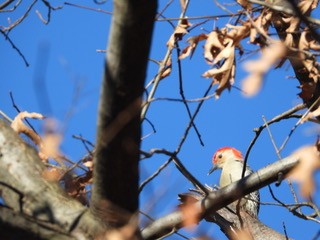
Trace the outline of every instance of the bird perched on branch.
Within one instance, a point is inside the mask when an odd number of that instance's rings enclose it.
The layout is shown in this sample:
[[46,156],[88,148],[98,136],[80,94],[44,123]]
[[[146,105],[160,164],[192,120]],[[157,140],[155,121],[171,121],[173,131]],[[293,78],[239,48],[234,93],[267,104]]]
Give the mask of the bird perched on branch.
[[[234,148],[230,147],[223,147],[216,151],[216,152],[213,156],[212,160],[213,166],[209,171],[208,175],[217,169],[222,169],[219,185],[220,187],[224,187],[232,183],[241,179],[242,177],[242,173],[244,166],[244,160],[242,155],[240,151]],[[240,204],[240,208],[242,209],[254,217],[257,217],[259,210],[259,204],[260,196],[258,191],[255,191],[242,198]],[[245,167],[245,172],[244,177],[250,174],[253,172],[247,164]]]

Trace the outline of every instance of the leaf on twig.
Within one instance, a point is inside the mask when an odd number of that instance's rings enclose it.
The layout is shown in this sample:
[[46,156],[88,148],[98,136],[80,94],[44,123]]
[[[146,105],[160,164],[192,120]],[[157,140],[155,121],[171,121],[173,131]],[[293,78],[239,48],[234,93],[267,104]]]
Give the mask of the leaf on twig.
[[81,176],[74,176],[73,174],[69,173],[64,177],[65,189],[68,195],[80,201],[82,203],[87,205],[88,201],[86,194],[87,193],[86,188],[87,185],[92,184],[92,171],[88,171],[85,175]]
[[27,127],[23,121],[25,118],[42,119],[46,118],[41,114],[33,112],[31,113],[24,111],[26,112],[21,112],[16,116],[11,124],[11,126],[18,134],[22,133],[29,137],[36,145],[40,145],[41,141],[41,140],[40,136],[31,129],[32,128]]
[[316,88],[317,87],[316,83],[312,82],[306,82],[302,83],[300,86],[297,87],[301,89],[301,92],[298,94],[300,98],[301,98],[305,101],[306,101],[310,100],[313,96]]
[[230,90],[231,86],[234,84],[236,67],[235,66],[235,47],[241,48],[240,44],[241,40],[249,36],[250,32],[250,25],[247,23],[241,26],[234,26],[229,24],[224,28],[220,30],[216,30],[211,32],[208,36],[204,48],[204,57],[208,64],[216,65],[215,67],[205,72],[202,76],[208,78],[213,78],[212,84],[219,84],[215,92],[216,94],[216,98],[219,98],[222,92],[226,89]]
[[40,149],[39,156],[43,159],[54,158],[58,159],[61,154],[60,151],[60,145],[62,141],[62,135],[57,130],[57,122],[52,119],[48,119],[45,123],[45,133],[43,137],[42,136],[42,141],[40,145]]
[[173,48],[175,46],[175,42],[178,41],[182,40],[183,36],[188,33],[187,28],[189,28],[191,25],[187,19],[182,19],[180,23],[176,28],[174,32],[171,36],[167,43],[167,45],[169,48]]
[[264,36],[268,35],[268,31],[270,24],[271,26],[273,12],[271,11],[263,11],[255,20],[249,21],[246,23],[250,28],[249,38],[251,43],[260,43],[258,44],[264,46],[264,44],[260,41],[258,40],[261,35]]
[[61,178],[64,173],[61,169],[59,169],[52,167],[53,168],[48,168],[43,171],[42,173],[42,177],[47,180],[50,181],[54,182],[58,182]]
[[205,34],[199,34],[201,35],[194,36],[187,39],[187,41],[189,44],[188,46],[183,49],[181,55],[180,53],[179,59],[181,60],[189,56],[192,58],[194,52],[199,42],[203,40],[207,39],[207,35]]
[[199,223],[201,213],[201,209],[194,203],[198,201],[193,197],[188,195],[187,194],[184,198],[183,204],[180,204],[179,206],[183,216],[183,220],[182,224],[185,228],[186,227],[190,228]]
[[296,181],[301,184],[300,185],[300,192],[302,196],[308,198],[313,194],[315,187],[315,183],[313,177],[315,171],[319,169],[320,169],[320,157],[319,152],[317,146],[306,146],[299,149],[292,154],[292,156],[299,158],[299,162],[297,165],[288,175],[289,178]]
[[304,66],[306,71],[309,73],[309,78],[312,78],[315,83],[317,83],[320,73],[317,61],[314,57],[306,57],[306,55],[302,52],[305,51],[309,51],[312,45],[312,47],[316,50],[320,48],[311,37],[308,33],[304,31],[301,35],[301,36],[299,40],[299,44],[298,48],[302,51],[298,54],[298,56]]
[[252,7],[251,3],[247,0],[237,0],[237,4],[238,2],[243,8],[248,9],[248,10],[252,8]]
[[171,56],[170,54],[168,61],[167,59],[166,65],[163,72],[161,74],[160,79],[162,79],[170,75],[170,74],[172,70],[172,61]]
[[246,96],[252,96],[256,94],[261,88],[264,76],[270,68],[283,58],[286,54],[286,47],[279,41],[272,44],[268,47],[262,49],[262,54],[260,59],[253,61],[249,61],[245,63],[244,67],[249,73],[248,77],[242,81],[242,89]]
[[[208,78],[213,78],[212,84],[218,84],[216,91],[216,98],[219,98],[222,92],[226,89],[230,90],[231,86],[234,84],[235,68],[235,41],[238,37],[238,35],[234,34],[227,35],[227,29],[225,28],[220,31],[217,30],[210,33],[206,42],[204,49],[204,55],[207,62],[211,64],[217,64],[221,65],[209,70],[205,72],[202,76]],[[236,31],[234,28],[232,31]]]
[[221,50],[224,49],[223,40],[224,35],[220,33],[222,32],[218,30],[214,30],[216,31],[213,31],[208,35],[207,40],[204,46],[204,56],[208,64],[212,64],[212,63],[214,59]]
[[306,14],[306,12],[308,16],[309,15],[311,11],[317,7],[318,3],[319,0],[301,0],[298,5],[298,7],[299,7],[302,14]]

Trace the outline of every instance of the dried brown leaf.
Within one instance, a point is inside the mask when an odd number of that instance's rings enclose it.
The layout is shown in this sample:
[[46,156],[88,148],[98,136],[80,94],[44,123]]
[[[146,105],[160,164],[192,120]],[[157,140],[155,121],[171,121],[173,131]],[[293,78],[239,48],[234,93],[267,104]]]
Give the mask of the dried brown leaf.
[[217,54],[223,49],[224,49],[223,40],[221,35],[220,32],[216,31],[212,31],[208,36],[204,48],[204,56],[206,60],[208,63],[212,63]]
[[160,79],[162,79],[170,75],[172,70],[172,63],[171,56],[170,56],[166,63],[164,64],[166,64],[164,70],[161,72]]
[[247,0],[237,0],[237,1],[243,8],[247,9],[251,9],[252,7],[251,3]]
[[191,25],[188,21],[187,19],[183,19],[179,25],[176,28],[174,32],[171,36],[167,43],[167,45],[169,48],[173,48],[175,46],[175,42],[178,41],[182,40],[183,36],[188,33],[187,28],[189,28]]
[[186,197],[184,203],[180,205],[180,209],[183,216],[183,222],[182,224],[184,227],[191,228],[199,222],[201,213],[201,210],[198,205],[194,204],[195,203],[195,199],[191,197],[187,196]]
[[294,42],[293,39],[297,36],[292,34],[297,31],[299,29],[300,23],[300,18],[298,17],[293,16],[286,18],[282,18],[283,21],[288,25],[285,31],[287,34],[285,38],[284,44],[285,42],[286,46],[290,47],[294,46]]
[[242,90],[246,96],[252,96],[256,94],[260,89],[262,85],[263,78],[269,69],[279,61],[286,55],[286,47],[280,42],[275,42],[270,46],[263,49],[262,50],[261,58],[257,60],[253,61],[249,61],[244,65],[245,69],[249,72],[249,76],[242,81]]
[[249,36],[250,32],[250,28],[251,24],[248,20],[247,22],[244,22],[243,25],[239,26],[235,26],[230,24],[225,25],[227,26],[227,28],[231,29],[227,34],[227,38],[231,39],[232,40],[234,45],[237,46],[240,42],[240,41]]
[[42,141],[41,153],[48,157],[49,158],[54,158],[60,155],[60,150],[59,150],[61,142],[62,142],[62,138],[61,134],[57,133],[48,133],[43,136]]
[[308,16],[312,10],[316,8],[318,4],[318,0],[303,0],[299,2],[298,7],[299,7],[302,14],[306,14],[307,12]]
[[53,168],[47,168],[49,169],[45,169],[42,173],[42,177],[47,180],[50,181],[56,182],[59,181],[64,173],[61,169]]
[[243,80],[242,84],[242,88],[243,92],[246,96],[253,96],[258,93],[262,86],[264,73],[255,72],[251,74],[247,77],[247,78]]
[[250,35],[249,33],[251,43],[256,43],[257,41],[258,36],[263,35],[268,35],[268,30],[271,24],[272,16],[273,15],[272,11],[263,11],[253,22],[253,23],[250,21],[247,23],[250,28]]
[[311,49],[314,50],[320,50],[320,46],[310,35],[310,33],[303,31],[300,37],[299,42],[299,47],[298,45],[299,50],[303,51],[305,50],[307,51]]
[[214,68],[209,70],[205,72],[202,76],[208,78],[213,78],[213,80],[212,84],[218,84],[218,86],[215,92],[216,94],[216,98],[219,98],[222,92],[226,89],[230,90],[231,86],[234,84],[235,68],[235,47],[233,44],[232,40],[229,39],[227,46],[223,48],[221,52],[217,54],[213,62],[214,63],[216,63],[220,61],[225,59],[222,66],[219,68]]
[[11,124],[11,126],[18,134],[22,133],[29,137],[36,145],[39,145],[41,143],[41,139],[40,136],[31,129],[24,124],[23,119],[27,118],[40,119],[42,119],[46,118],[41,114],[33,112],[31,113],[24,111],[26,112],[21,112],[16,116]]
[[179,57],[180,60],[185,58],[189,56],[189,54],[191,59],[192,57],[194,52],[199,42],[203,40],[207,39],[207,35],[205,34],[199,34],[201,35],[191,37],[187,39],[187,42],[190,44],[182,50],[182,52]]
[[319,169],[320,169],[320,157],[319,152],[316,146],[306,146],[299,149],[292,154],[293,157],[295,157],[299,158],[299,162],[297,165],[288,175],[289,178],[300,183],[300,192],[302,196],[308,198],[313,194],[315,187],[315,183],[313,177],[315,171]]
[[[224,59],[231,59],[231,61],[234,57],[234,53],[235,49],[234,46],[233,41],[230,40],[226,46],[217,54],[213,62],[213,64],[215,64],[219,62]],[[226,65],[228,66],[226,67],[231,68],[232,64],[231,65],[230,63]]]
[[316,83],[312,82],[305,82],[301,84],[298,88],[302,89],[301,90],[301,91],[298,95],[305,101],[306,101],[310,100],[313,96],[316,88],[317,87]]
[[93,171],[93,158],[91,158],[89,159],[84,162],[83,161],[83,165],[87,167],[90,171]]
[[71,174],[68,174],[68,175],[64,177],[65,187],[65,191],[66,191],[68,195],[80,201],[81,203],[86,204],[88,202],[86,194],[86,188],[85,188],[88,184],[92,184],[92,171],[88,171],[84,176],[75,176]]
[[48,119],[45,123],[45,132],[42,138],[41,144],[39,145],[40,149],[39,155],[43,160],[47,160],[49,158],[53,158],[57,160],[59,160],[61,155],[60,149],[60,145],[62,141],[62,134],[57,131],[57,122],[53,119]]

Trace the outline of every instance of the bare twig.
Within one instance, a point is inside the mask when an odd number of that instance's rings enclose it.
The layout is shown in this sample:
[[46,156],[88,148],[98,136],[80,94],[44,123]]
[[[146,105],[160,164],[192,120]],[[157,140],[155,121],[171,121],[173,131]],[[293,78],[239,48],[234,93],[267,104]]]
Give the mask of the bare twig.
[[174,0],[169,0],[160,12],[156,15],[155,19],[157,20],[164,12],[171,4],[173,1]]
[[[172,47],[168,47],[168,49],[163,60],[161,65],[159,68],[158,73],[154,80],[153,79],[153,84],[152,89],[151,89],[146,101],[146,104],[143,106],[141,114],[141,119],[145,119],[143,118],[145,117],[147,112],[150,105],[149,100],[153,98],[161,79],[161,77],[163,73],[166,69],[167,62],[168,62],[172,53]],[[184,18],[185,15],[188,8],[189,2],[189,0],[186,0],[185,5],[186,6],[180,15],[180,18]],[[179,20],[178,25],[180,24],[182,20]]]
[[11,12],[15,10],[20,4],[22,1],[23,0],[18,0],[16,4],[10,9],[6,9],[5,11],[4,7],[5,8],[11,4],[11,3],[15,1],[13,0],[8,0],[6,1],[0,5],[0,12]]
[[[182,75],[182,69],[181,62],[179,58],[180,54],[180,50],[178,42],[176,42],[176,46],[178,62],[178,67],[179,85],[179,89],[180,95],[182,99],[188,114],[188,115],[191,120],[192,116],[192,115],[188,104],[185,102],[186,98],[184,94],[183,82]],[[201,138],[201,135],[194,122],[192,120],[192,126],[194,129],[201,145],[204,146],[204,144]]]
[[27,68],[28,67],[29,67],[30,64],[29,63],[24,55],[21,51],[14,43],[8,35],[7,33],[6,33],[2,30],[0,30],[0,33],[5,37],[5,41],[6,40],[9,42],[13,49],[15,49],[20,57],[21,57],[24,62]]
[[25,20],[31,10],[35,4],[36,4],[37,0],[34,0],[29,6],[26,10],[23,15],[14,22],[7,27],[2,28],[1,30],[3,33],[7,32],[7,33],[12,30],[12,29],[18,25],[24,20]]
[[[291,4],[289,5],[293,5],[294,8],[291,8],[286,5],[283,6],[275,4],[269,4],[268,2],[257,0],[248,0],[249,2],[270,8],[270,9],[288,14],[293,15],[297,15],[304,21],[308,21],[306,22],[313,23],[319,25],[320,25],[320,20],[318,19],[313,18],[309,17],[304,17],[304,20],[303,17],[302,19],[300,15],[304,15],[301,13],[299,9],[300,14],[299,13],[298,15],[296,10],[299,8],[294,4],[289,3]],[[289,0],[288,2],[290,2]]]
[[186,168],[178,157],[177,157],[175,152],[171,152],[164,149],[153,149],[148,153],[143,153],[147,156],[150,157],[154,154],[164,154],[171,157],[170,158],[175,164],[179,171],[197,188],[200,189],[205,193],[208,194],[208,189],[199,182]]
[[139,187],[139,192],[141,192],[145,186],[161,173],[161,171],[167,167],[172,160],[172,158],[169,158],[166,162],[159,167],[154,173],[141,183]]
[[98,12],[110,15],[114,14],[112,12],[106,11],[102,9],[98,8],[93,8],[86,6],[76,4],[68,2],[65,2],[64,5],[66,5],[79,8],[89,10]]
[[279,152],[281,152],[284,148],[287,143],[292,135],[296,129],[302,122],[303,120],[311,110],[314,106],[318,105],[318,104],[320,101],[320,97],[317,97],[319,98],[315,101],[313,103],[302,116],[292,128],[289,133],[288,135],[279,149]]
[[274,148],[278,157],[278,159],[281,159],[282,158],[279,151],[274,139],[270,129],[269,126],[268,122],[266,120],[265,116],[262,116],[262,117],[264,124],[265,125],[271,141]]
[[[300,104],[279,115],[268,121],[268,125],[270,125],[276,122],[282,121],[282,120],[294,117],[295,118],[299,118],[296,116],[292,114],[294,113],[305,108],[305,104]],[[247,163],[248,158],[252,148],[259,137],[261,133],[266,126],[264,123],[263,125],[259,127],[254,129],[255,135],[254,137],[250,143],[245,155],[244,161],[244,165],[248,164]],[[242,172],[242,178],[244,175],[245,171]]]
[[142,140],[150,136],[151,135],[156,133],[156,130],[154,125],[148,118],[144,118],[144,120],[148,122],[152,129],[152,130],[153,131],[148,134],[142,137],[141,140]]
[[10,123],[12,123],[13,120],[6,114],[2,111],[0,109],[0,114],[4,119]]

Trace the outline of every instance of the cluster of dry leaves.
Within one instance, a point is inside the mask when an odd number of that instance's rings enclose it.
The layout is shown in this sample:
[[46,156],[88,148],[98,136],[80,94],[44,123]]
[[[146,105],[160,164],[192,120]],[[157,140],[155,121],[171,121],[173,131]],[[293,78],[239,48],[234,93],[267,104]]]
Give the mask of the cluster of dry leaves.
[[[46,119],[43,136],[38,135],[37,133],[25,124],[23,120],[26,118],[30,118],[42,120],[46,118],[41,114],[33,112],[32,113],[26,112],[20,112],[14,119],[10,126],[18,133],[23,133],[37,146],[40,159],[48,166],[42,174],[43,178],[49,181],[60,182],[61,184],[69,195],[77,199],[84,204],[89,203],[86,196],[87,190],[86,186],[92,183],[92,173],[93,169],[92,158],[90,154],[78,163],[74,163],[67,159],[60,151],[60,146],[62,139],[62,134],[57,131],[57,123],[52,119]],[[73,169],[80,167],[84,173],[80,175],[74,173]],[[50,164],[49,160],[54,161],[56,164]],[[65,165],[69,162],[69,166]]]
[[[236,49],[241,55],[243,52],[241,44],[247,37],[250,43],[260,48],[260,59],[246,62],[244,68],[249,72],[248,77],[242,81],[242,89],[245,95],[251,96],[257,93],[261,87],[265,74],[273,67],[280,67],[286,59],[297,62],[301,65],[300,70],[308,72],[310,77],[313,81],[300,82],[301,93],[299,95],[305,101],[311,98],[314,92],[319,75],[318,64],[315,57],[309,52],[313,50],[320,50],[320,45],[315,41],[307,27],[301,30],[301,19],[297,16],[280,13],[268,8],[264,8],[261,12],[257,13],[250,12],[251,6],[247,0],[238,1],[247,11],[247,20],[243,21],[238,21],[236,25],[227,24],[223,29],[216,29],[207,34],[202,33],[187,39],[188,46],[183,49],[180,59],[192,56],[200,41],[205,41],[203,54],[206,61],[211,67],[209,70],[202,74],[203,77],[212,78],[212,84],[217,84],[216,93],[217,99],[225,89],[229,90],[235,81],[236,67]],[[188,34],[188,28],[192,25],[186,18],[176,28],[167,44],[169,48],[173,48],[176,41],[182,40],[184,35]],[[298,5],[302,15],[309,16],[312,10],[316,8],[319,0],[301,0]],[[274,25],[280,25],[284,39],[277,40],[270,37],[269,28]]]

